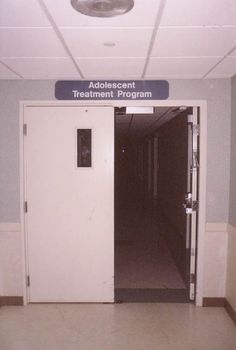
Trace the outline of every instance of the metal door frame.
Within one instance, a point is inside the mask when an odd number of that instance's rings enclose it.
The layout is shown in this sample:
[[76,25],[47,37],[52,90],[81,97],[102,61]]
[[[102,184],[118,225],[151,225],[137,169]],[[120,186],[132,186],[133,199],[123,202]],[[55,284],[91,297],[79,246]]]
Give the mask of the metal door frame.
[[22,266],[23,278],[22,282],[23,290],[23,301],[25,306],[28,301],[26,281],[28,266],[28,260],[27,245],[24,209],[25,190],[24,185],[25,181],[24,166],[24,144],[23,140],[24,109],[30,106],[36,107],[45,106],[49,107],[84,106],[110,106],[114,108],[116,107],[131,106],[150,106],[169,107],[173,106],[178,107],[182,106],[191,107],[199,107],[200,113],[199,119],[200,121],[200,158],[199,181],[199,207],[198,218],[197,265],[196,296],[195,302],[197,306],[202,306],[203,302],[203,290],[204,268],[204,248],[205,244],[204,239],[205,234],[206,212],[206,182],[207,150],[207,102],[204,100],[134,100],[94,101],[89,101],[20,101],[20,121],[19,125],[20,149],[20,202],[22,254],[23,258]]
[[192,110],[192,114],[187,114],[188,130],[188,155],[187,178],[187,192],[185,196],[185,203],[184,205],[186,213],[186,249],[189,250],[189,278],[190,276],[189,285],[189,297],[191,301],[194,301],[196,296],[196,269],[197,247],[197,235],[198,231],[197,227],[198,221],[198,181],[199,173],[198,175],[199,165],[198,163],[199,159],[199,138],[198,107],[194,107]]

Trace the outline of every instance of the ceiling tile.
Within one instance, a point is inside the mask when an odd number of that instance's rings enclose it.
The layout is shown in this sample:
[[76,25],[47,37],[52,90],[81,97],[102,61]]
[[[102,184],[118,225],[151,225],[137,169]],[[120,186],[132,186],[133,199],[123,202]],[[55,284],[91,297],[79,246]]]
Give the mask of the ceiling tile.
[[203,58],[200,57],[196,58],[153,58],[150,60],[146,75],[149,77],[163,77],[184,78],[201,78],[219,61],[220,57],[205,57]]
[[235,0],[207,0],[206,3],[206,23],[204,24],[213,25],[236,25],[236,4]]
[[80,77],[73,64],[70,59],[64,58],[11,58],[13,59],[7,58],[9,59],[1,59],[5,63],[15,71],[25,78],[34,79],[49,79],[56,78],[54,79],[65,78],[78,78]]
[[236,27],[230,28],[231,27],[217,28],[182,28],[178,27],[166,28],[163,27],[159,29],[154,45],[152,53],[152,57],[181,57],[185,56],[189,57],[204,56],[220,56],[222,57],[230,51],[236,44]]
[[10,70],[2,64],[0,62],[0,79],[20,79],[18,78],[20,77],[15,74]]
[[37,26],[49,26],[50,24],[44,13],[41,8],[37,0],[16,0],[18,1],[0,0],[0,26],[20,27]]
[[167,0],[164,11],[162,17],[161,21],[161,25],[171,25],[169,26],[176,25],[200,25],[205,22],[205,18],[204,14],[205,4],[207,0],[183,0],[179,1],[173,0]]
[[236,25],[236,4],[235,0],[193,0],[183,0],[179,1],[173,0],[167,0],[165,8],[161,21],[161,25],[184,25],[188,26],[205,25]]
[[[66,42],[72,53],[76,57],[144,57],[147,52],[152,32],[151,28],[63,28],[61,31]],[[104,46],[105,42],[108,46]],[[114,42],[115,46],[112,46]]]
[[98,58],[90,59],[85,58],[83,59],[78,59],[77,62],[85,77],[88,78],[93,78],[97,77],[104,78],[116,78],[118,77],[124,79],[128,78],[141,77],[145,61],[145,58]]
[[51,28],[0,28],[0,57],[67,57],[66,53],[62,45],[54,32]]
[[228,77],[234,77],[232,76],[236,75],[236,57],[229,57],[225,59],[206,77],[209,78]]
[[58,26],[94,26],[92,27],[102,26],[111,27],[109,26],[120,27],[145,26],[150,26],[154,25],[155,20],[160,3],[160,0],[134,0],[135,5],[131,11],[121,16],[110,18],[97,18],[83,15],[73,9],[71,5],[69,0],[43,0],[49,10],[54,19]]

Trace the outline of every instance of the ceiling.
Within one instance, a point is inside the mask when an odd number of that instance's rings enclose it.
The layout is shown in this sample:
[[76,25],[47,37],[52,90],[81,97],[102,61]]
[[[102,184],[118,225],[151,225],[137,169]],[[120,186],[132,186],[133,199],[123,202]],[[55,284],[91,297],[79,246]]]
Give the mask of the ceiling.
[[236,0],[134,0],[134,8],[128,13],[118,17],[108,18],[94,18],[80,14],[73,9],[69,0],[0,0],[0,79],[148,79],[189,78],[229,78],[236,74]]

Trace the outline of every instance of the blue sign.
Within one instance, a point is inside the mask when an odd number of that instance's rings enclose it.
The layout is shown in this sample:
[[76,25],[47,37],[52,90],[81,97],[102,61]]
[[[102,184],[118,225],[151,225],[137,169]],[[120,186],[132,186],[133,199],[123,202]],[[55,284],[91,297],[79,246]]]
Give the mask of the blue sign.
[[81,81],[57,81],[55,85],[55,97],[59,100],[161,100],[169,98],[169,83],[164,80],[83,80]]

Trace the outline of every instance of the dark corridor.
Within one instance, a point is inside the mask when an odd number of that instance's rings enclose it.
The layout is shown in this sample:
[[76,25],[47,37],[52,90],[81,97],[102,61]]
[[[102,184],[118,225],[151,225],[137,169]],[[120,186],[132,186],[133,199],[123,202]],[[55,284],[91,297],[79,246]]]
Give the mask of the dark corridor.
[[[116,118],[115,172],[115,302],[189,302],[188,278],[186,275],[188,267],[188,254],[185,249],[186,219],[182,204],[186,190],[186,160],[188,136],[187,131],[187,115],[186,111],[180,113],[160,126],[155,128],[157,123],[151,122],[152,128],[145,128],[142,121],[145,116],[132,115],[125,120],[126,115],[118,110]],[[182,183],[168,183],[175,174],[177,182],[181,176]],[[176,199],[173,203],[173,208],[168,210],[173,192]]]

